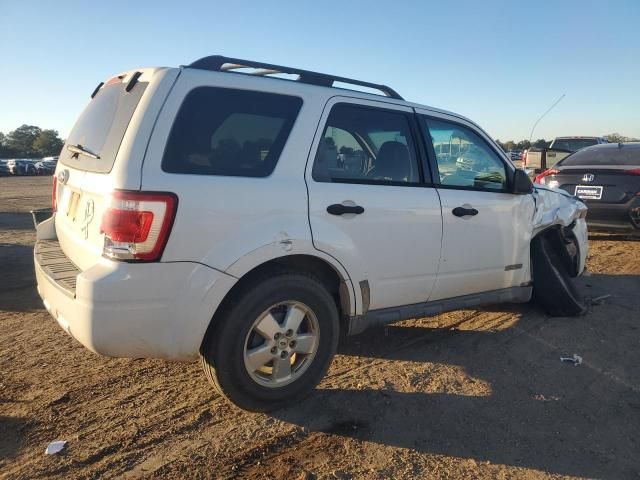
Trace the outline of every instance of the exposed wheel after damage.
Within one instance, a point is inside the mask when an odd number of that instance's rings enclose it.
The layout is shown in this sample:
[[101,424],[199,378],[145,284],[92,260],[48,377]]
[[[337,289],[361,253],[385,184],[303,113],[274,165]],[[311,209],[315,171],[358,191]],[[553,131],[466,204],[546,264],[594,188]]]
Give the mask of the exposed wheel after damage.
[[268,411],[296,401],[310,392],[326,373],[336,349],[339,332],[338,314],[335,301],[321,282],[314,277],[290,272],[282,272],[247,285],[238,292],[216,317],[202,345],[201,358],[204,369],[209,379],[223,396],[241,408],[256,411]]
[[541,235],[532,240],[531,249],[534,291],[534,298],[551,316],[574,316],[583,314],[586,310],[586,306],[583,297],[577,290],[569,273],[570,262],[560,250],[563,245],[555,245],[547,236]]

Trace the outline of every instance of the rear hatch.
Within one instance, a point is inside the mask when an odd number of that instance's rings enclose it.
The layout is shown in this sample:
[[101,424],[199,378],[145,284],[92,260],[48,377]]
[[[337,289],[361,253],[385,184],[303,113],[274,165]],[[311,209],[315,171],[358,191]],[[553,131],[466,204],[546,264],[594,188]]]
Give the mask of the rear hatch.
[[145,136],[148,140],[149,123],[144,115],[156,114],[160,107],[150,108],[150,98],[157,93],[158,85],[167,69],[140,69],[119,75],[100,85],[70,133],[62,150],[56,170],[54,198],[57,207],[55,223],[58,240],[66,256],[82,270],[92,267],[102,254],[104,239],[101,229],[102,215],[109,203],[112,192],[117,189],[139,189],[141,181],[140,174],[146,140],[138,137]]

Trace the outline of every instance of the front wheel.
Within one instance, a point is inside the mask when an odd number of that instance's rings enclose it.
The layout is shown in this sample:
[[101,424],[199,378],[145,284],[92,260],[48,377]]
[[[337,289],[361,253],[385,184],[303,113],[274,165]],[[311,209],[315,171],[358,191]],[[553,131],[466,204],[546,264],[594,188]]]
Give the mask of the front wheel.
[[203,342],[201,350],[201,359],[206,375],[220,393],[240,408],[253,411],[267,411],[293,403],[312,391],[326,373],[337,347],[339,332],[338,312],[334,299],[323,284],[315,277],[293,272],[280,272],[247,285],[229,299],[216,316]]

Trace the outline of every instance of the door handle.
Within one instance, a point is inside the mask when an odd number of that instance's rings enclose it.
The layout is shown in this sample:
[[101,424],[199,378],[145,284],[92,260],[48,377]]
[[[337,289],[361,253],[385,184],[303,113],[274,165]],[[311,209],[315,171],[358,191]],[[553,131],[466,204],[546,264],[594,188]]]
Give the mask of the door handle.
[[350,213],[357,214],[361,214],[365,211],[363,207],[357,205],[353,206],[349,206],[341,204],[335,204],[328,206],[326,210],[329,214],[336,215],[341,215]]
[[478,210],[474,208],[457,207],[452,210],[453,215],[458,216],[456,217],[470,216],[474,216],[478,214]]

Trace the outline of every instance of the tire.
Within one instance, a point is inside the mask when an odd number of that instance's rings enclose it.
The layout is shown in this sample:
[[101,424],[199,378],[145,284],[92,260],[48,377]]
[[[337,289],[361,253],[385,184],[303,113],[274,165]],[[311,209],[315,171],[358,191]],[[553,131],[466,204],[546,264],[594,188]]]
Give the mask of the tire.
[[554,247],[549,239],[544,236],[537,236],[532,241],[531,248],[534,291],[534,299],[552,316],[576,316],[586,313],[586,307],[583,297],[577,290],[569,273],[566,263]]
[[[200,355],[205,374],[221,395],[240,408],[251,411],[265,412],[292,404],[309,394],[326,374],[337,347],[339,335],[338,311],[334,300],[324,285],[315,277],[291,271],[280,271],[248,283],[226,300],[212,322],[203,342]],[[294,332],[285,328],[286,318],[293,318],[293,322],[304,314]],[[266,363],[262,363],[265,357],[258,358],[254,354],[260,353],[268,358]],[[290,366],[290,377],[286,377],[287,361]],[[263,366],[253,369],[254,364]],[[283,359],[284,353],[290,356]],[[268,320],[275,319],[277,324]]]

